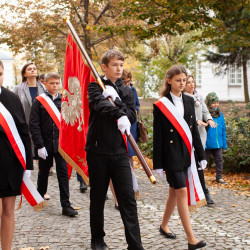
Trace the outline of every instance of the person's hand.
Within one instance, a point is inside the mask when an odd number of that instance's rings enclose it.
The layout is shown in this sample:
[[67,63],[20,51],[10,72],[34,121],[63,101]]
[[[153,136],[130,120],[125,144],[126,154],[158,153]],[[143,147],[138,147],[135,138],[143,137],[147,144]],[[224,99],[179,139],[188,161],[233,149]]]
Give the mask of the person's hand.
[[163,169],[155,169],[154,172],[160,179],[163,179],[164,178]]
[[102,95],[106,98],[111,97],[114,102],[116,98],[119,98],[119,96],[115,89],[111,86],[106,86],[105,90],[102,92]]
[[207,165],[207,161],[205,160],[201,160],[203,161],[198,162],[200,166],[198,169],[199,170],[204,170],[205,169]]
[[205,127],[209,125],[208,124],[200,120],[197,120],[197,124]]
[[218,124],[216,123],[212,120],[208,120],[207,122],[212,128],[216,128]]
[[47,151],[45,147],[38,149],[38,156],[43,159],[46,160],[46,158],[48,155]]
[[26,170],[27,175],[30,179],[31,175],[31,170]]
[[122,132],[120,133],[125,134],[125,130],[127,133],[127,135],[130,135],[130,129],[131,125],[129,120],[127,116],[123,115],[125,116],[123,116],[119,118],[117,123],[118,127],[118,129]]

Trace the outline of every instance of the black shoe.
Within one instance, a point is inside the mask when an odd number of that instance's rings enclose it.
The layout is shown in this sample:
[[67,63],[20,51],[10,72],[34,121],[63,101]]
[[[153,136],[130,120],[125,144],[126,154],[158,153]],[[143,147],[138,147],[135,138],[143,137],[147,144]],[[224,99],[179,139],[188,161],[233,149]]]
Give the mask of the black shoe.
[[205,195],[206,201],[208,205],[212,205],[215,204],[210,195],[208,191],[206,194],[205,192]]
[[108,248],[105,242],[101,242],[103,243],[91,243],[91,249],[96,250],[108,250]]
[[216,179],[216,183],[217,182],[221,184],[225,184],[226,186],[227,182],[225,181],[221,178],[222,179]]
[[166,238],[175,239],[176,239],[176,235],[173,233],[168,233],[163,230],[161,226],[160,227],[159,232],[165,236]]
[[205,247],[206,246],[206,242],[202,240],[196,244],[193,245],[193,244],[188,243],[188,250],[192,250]]
[[87,184],[86,186],[85,182],[80,182],[80,192],[83,193],[87,190]]
[[106,195],[105,200],[109,200],[108,195]]
[[75,209],[70,206],[68,207],[63,207],[62,210],[62,214],[66,216],[72,217],[76,215],[78,215],[78,213]]

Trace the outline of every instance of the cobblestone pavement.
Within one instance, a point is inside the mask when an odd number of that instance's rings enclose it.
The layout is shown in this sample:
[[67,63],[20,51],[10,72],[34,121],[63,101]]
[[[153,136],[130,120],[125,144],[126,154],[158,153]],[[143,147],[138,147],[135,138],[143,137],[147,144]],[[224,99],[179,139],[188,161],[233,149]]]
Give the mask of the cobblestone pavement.
[[[70,181],[70,200],[73,207],[79,207],[79,216],[72,218],[62,216],[59,198],[58,184],[56,174],[49,177],[49,185],[48,192],[51,198],[48,202],[49,206],[39,213],[34,212],[24,199],[22,208],[16,212],[16,226],[13,244],[13,249],[17,250],[29,247],[36,250],[41,249],[57,250],[60,249],[90,249],[89,203],[89,190],[83,194],[79,192],[79,184],[76,179],[76,175],[73,173]],[[198,213],[191,213],[191,217],[193,229],[197,238],[207,240],[207,245],[206,249],[250,249],[250,238],[249,207],[250,209],[249,197],[237,195],[232,191],[228,189],[209,189],[216,204],[214,207],[207,207],[200,208]],[[138,169],[134,170],[138,179],[140,190],[143,196],[137,203],[143,245],[145,249],[157,250],[160,249],[187,249],[187,240],[176,209],[170,221],[170,229],[177,234],[177,239],[173,240],[167,239],[163,236],[159,234],[159,228],[165,205],[165,201],[168,191],[168,186],[165,180],[160,180],[155,186],[151,185],[143,170]],[[127,247],[124,235],[124,229],[119,212],[115,209],[112,194],[108,190],[108,199],[105,206],[105,227],[106,235],[105,240],[110,249],[124,250]],[[33,171],[32,175],[33,183],[36,183],[37,171]],[[20,199],[21,198],[17,198],[17,205]]]

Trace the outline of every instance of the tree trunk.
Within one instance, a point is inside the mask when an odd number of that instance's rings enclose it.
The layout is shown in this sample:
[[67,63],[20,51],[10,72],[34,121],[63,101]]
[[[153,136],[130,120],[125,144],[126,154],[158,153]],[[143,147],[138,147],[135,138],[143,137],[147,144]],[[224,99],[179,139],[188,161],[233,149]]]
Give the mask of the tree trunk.
[[249,101],[248,83],[247,76],[247,61],[243,56],[243,65],[242,63],[243,71],[243,75],[244,91],[245,103],[248,103]]

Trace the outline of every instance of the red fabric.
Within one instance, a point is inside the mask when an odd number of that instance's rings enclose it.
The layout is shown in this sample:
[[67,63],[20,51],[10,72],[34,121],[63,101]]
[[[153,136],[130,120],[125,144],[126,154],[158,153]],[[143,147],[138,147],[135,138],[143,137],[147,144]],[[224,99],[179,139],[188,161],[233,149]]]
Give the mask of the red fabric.
[[191,145],[187,136],[185,132],[177,120],[174,116],[160,100],[159,100],[155,102],[155,104],[162,112],[168,119],[171,123],[176,129],[181,136],[187,147],[191,158]]
[[[70,93],[71,97],[74,94],[69,91],[68,81],[70,77],[75,77],[79,80],[81,89],[81,97],[83,113],[84,124],[81,125],[82,131],[80,132],[78,131],[79,121],[78,117],[76,123],[72,127],[70,123],[66,124],[65,120],[61,116],[61,123],[59,139],[59,145],[70,158],[83,170],[84,174],[88,177],[88,168],[86,162],[86,153],[84,149],[85,148],[89,117],[89,107],[88,96],[87,92],[89,83],[96,80],[91,76],[91,72],[89,68],[84,63],[83,58],[76,44],[70,35],[68,33],[65,61],[64,76],[63,87],[63,91],[66,90]],[[62,96],[62,103],[65,101],[69,103],[68,97]]]
[[21,191],[23,192],[21,192],[25,197],[28,202],[29,202],[32,207],[38,204],[37,202],[30,191],[25,184],[25,183],[23,180],[21,187]]
[[51,118],[52,118],[58,129],[60,130],[60,122],[57,117],[53,110],[45,99],[41,96],[37,96],[36,98],[44,107],[49,114]]
[[21,152],[11,131],[7,122],[2,114],[0,112],[0,123],[4,130],[7,136],[10,143],[11,144],[16,155],[24,169],[25,171],[26,169],[26,163],[24,158]]

